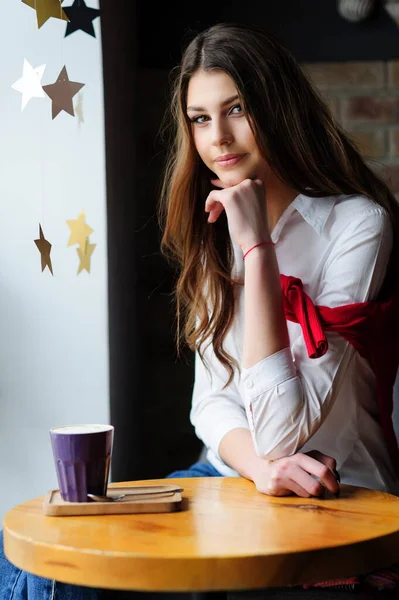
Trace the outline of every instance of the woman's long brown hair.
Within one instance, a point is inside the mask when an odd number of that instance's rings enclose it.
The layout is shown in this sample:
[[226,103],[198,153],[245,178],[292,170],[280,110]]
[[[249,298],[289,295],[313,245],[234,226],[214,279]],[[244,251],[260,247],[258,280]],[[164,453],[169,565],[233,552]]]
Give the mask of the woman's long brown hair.
[[159,214],[163,234],[161,248],[165,255],[178,261],[179,273],[175,289],[177,305],[177,346],[183,340],[202,357],[205,348],[211,343],[216,356],[226,368],[229,376],[226,385],[232,380],[236,363],[222,345],[233,320],[235,309],[235,282],[232,278],[233,254],[225,213],[210,228],[204,210],[205,200],[212,188],[210,181],[212,174],[201,160],[194,146],[186,106],[187,88],[191,76],[199,70],[221,70],[230,75],[236,86],[241,103],[263,156],[280,179],[298,192],[315,198],[339,194],[358,194],[365,195],[384,208],[390,216],[394,235],[393,249],[381,296],[398,277],[399,205],[387,186],[364,161],[355,145],[332,118],[330,110],[310,83],[293,57],[275,38],[266,34],[256,26],[222,22],[195,36],[186,48],[180,66],[172,70],[170,109],[166,114],[162,129],[168,133],[168,153],[160,195]]

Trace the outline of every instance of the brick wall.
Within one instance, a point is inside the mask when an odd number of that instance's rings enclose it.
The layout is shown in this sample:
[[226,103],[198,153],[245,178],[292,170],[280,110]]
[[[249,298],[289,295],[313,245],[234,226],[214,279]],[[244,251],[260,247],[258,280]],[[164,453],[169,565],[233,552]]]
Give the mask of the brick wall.
[[327,100],[335,117],[342,125],[372,167],[379,171],[389,184],[394,193],[399,197],[399,61],[395,60],[388,62],[313,63],[302,65],[305,71]]

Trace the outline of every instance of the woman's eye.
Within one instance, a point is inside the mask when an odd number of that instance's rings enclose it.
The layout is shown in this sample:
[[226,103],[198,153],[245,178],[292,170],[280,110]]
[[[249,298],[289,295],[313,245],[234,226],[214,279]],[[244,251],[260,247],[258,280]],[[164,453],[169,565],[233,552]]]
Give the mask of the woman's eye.
[[200,119],[207,119],[207,117],[203,115],[199,115],[201,116],[195,117],[189,120],[193,123],[196,123],[201,124],[205,122]]
[[235,105],[233,108],[232,106],[231,112],[235,110],[237,108],[239,108],[240,112],[242,111],[241,105],[239,104]]

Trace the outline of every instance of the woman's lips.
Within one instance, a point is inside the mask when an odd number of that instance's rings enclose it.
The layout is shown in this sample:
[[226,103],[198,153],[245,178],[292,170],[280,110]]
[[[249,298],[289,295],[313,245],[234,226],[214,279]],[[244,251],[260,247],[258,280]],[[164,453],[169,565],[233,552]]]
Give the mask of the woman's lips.
[[219,166],[223,168],[227,168],[231,167],[235,165],[243,159],[245,155],[239,155],[232,158],[225,160],[220,159],[216,160],[216,162]]

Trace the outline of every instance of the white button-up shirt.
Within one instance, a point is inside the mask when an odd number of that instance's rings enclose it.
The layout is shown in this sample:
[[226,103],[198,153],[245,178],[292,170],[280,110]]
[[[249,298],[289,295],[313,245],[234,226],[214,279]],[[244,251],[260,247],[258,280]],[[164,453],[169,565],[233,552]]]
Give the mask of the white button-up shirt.
[[[299,324],[287,321],[290,346],[235,374],[232,382],[223,390],[229,374],[216,358],[210,345],[205,352],[211,374],[206,370],[197,353],[195,359],[195,377],[190,418],[197,435],[208,448],[207,459],[224,476],[238,476],[237,472],[224,463],[218,453],[219,444],[226,433],[237,427],[249,429],[258,455],[271,460],[315,449],[336,459],[342,482],[399,494],[399,487],[389,456],[378,419],[375,377],[368,361],[337,333],[327,331],[328,349],[325,355],[317,359],[309,358]],[[382,207],[363,196],[339,196],[312,198],[300,194],[287,208],[272,231],[280,273],[301,278],[306,292],[316,305],[332,307],[375,299],[383,281],[392,246],[392,229],[389,217]],[[244,285],[237,285],[236,317],[225,341],[225,349],[241,364],[244,327]],[[233,241],[235,256],[234,275],[244,282],[244,263],[240,247]]]

